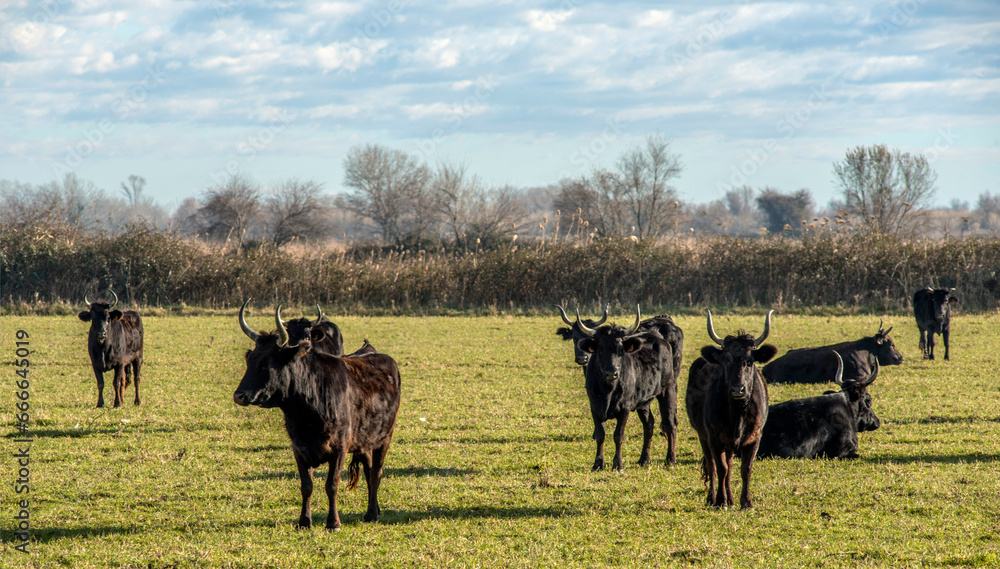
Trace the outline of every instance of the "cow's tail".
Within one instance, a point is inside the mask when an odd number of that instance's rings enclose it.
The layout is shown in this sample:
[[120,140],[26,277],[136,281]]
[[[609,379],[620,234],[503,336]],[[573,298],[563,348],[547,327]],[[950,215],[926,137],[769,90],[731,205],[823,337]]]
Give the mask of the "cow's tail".
[[708,483],[710,478],[709,475],[709,468],[708,457],[703,455],[701,462],[702,481],[704,482],[707,488]]
[[362,457],[357,453],[352,456],[351,462],[348,468],[349,478],[346,487],[349,490],[353,490],[357,485],[360,479],[362,462]]

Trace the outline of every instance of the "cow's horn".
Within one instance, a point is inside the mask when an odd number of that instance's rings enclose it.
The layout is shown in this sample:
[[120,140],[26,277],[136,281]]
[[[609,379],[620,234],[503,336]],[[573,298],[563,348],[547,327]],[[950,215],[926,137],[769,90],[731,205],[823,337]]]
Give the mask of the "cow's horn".
[[771,322],[771,316],[774,310],[770,310],[766,316],[764,330],[761,336],[755,340],[755,346],[759,346],[768,336],[770,332]]
[[883,319],[880,318],[880,324],[877,333],[878,334],[882,333],[883,329]]
[[110,309],[112,309],[116,306],[118,302],[118,298],[117,296],[112,289],[109,288],[109,291],[112,295],[114,300],[113,301],[110,307]]
[[639,326],[640,322],[640,318],[641,318],[639,305],[637,303],[636,308],[636,318],[634,323],[625,331],[625,335],[630,335],[636,332]]
[[866,387],[874,382],[878,375],[879,371],[879,363],[876,357],[873,371],[871,376],[865,381],[860,384],[864,387]]
[[575,323],[580,330],[588,336],[593,337],[597,331],[589,328],[581,321],[579,313],[579,309],[577,309],[576,314],[576,321]]
[[323,315],[323,314],[319,305],[317,304],[316,309],[317,307],[317,316],[316,320],[311,323],[311,326],[315,326],[319,324],[322,319]]
[[279,337],[277,341],[278,347],[282,347],[286,346],[289,340],[289,337],[287,332],[280,317],[280,313],[281,303],[276,307],[275,316],[277,331]]
[[839,353],[834,350],[833,352],[838,362],[838,366],[833,380],[835,384],[839,385],[843,385],[843,371],[844,367],[842,358]]
[[89,293],[92,288],[92,286],[90,286],[85,293],[85,302],[88,306],[88,307],[92,304],[89,300]]
[[718,344],[723,345],[723,340],[715,333],[711,314],[710,310],[706,309],[707,317],[707,328],[710,338]]
[[570,321],[563,308],[561,305],[552,305],[559,310],[562,319],[565,324],[572,327],[573,323],[574,322]]
[[247,305],[250,301],[252,297],[248,298],[242,306],[239,312],[239,320],[240,326],[243,332],[252,340],[256,342],[259,336],[247,323],[245,319],[244,312]]
[[610,304],[608,303],[607,303],[604,308],[603,315],[601,319],[595,323],[595,324],[599,326],[603,324],[604,324],[608,317],[608,312]]

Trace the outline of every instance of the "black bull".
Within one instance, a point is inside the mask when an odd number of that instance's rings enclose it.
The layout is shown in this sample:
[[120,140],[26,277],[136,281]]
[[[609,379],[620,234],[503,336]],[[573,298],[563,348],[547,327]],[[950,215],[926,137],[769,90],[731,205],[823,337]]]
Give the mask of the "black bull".
[[731,484],[734,455],[740,454],[742,482],[741,509],[753,508],[750,496],[750,478],[763,427],[768,417],[768,396],[767,385],[755,364],[768,362],[778,351],[772,344],[761,344],[769,336],[772,310],[766,315],[764,332],[757,339],[743,331],[722,339],[716,335],[712,322],[711,313],[707,311],[708,334],[718,346],[707,345],[702,348],[700,357],[691,365],[686,396],[686,405],[689,419],[699,438],[703,453],[702,469],[707,491],[706,503],[723,509],[735,504]]
[[313,470],[322,464],[329,463],[330,469],[325,486],[330,508],[325,528],[335,531],[341,527],[337,503],[340,477],[347,453],[352,453],[348,489],[353,488],[359,480],[362,466],[368,487],[368,509],[362,521],[371,522],[379,519],[378,491],[400,403],[400,378],[397,363],[385,354],[370,353],[353,357],[340,357],[322,353],[312,348],[313,344],[322,342],[324,333],[321,327],[313,328],[309,338],[292,345],[281,321],[279,305],[275,312],[277,334],[255,332],[247,325],[242,307],[239,318],[241,329],[254,343],[254,348],[246,353],[246,371],[232,398],[241,406],[277,407],[282,410],[301,481],[302,507],[298,523],[300,527],[312,527],[310,500],[313,488]]
[[843,377],[850,380],[864,379],[871,376],[876,358],[880,366],[898,365],[903,363],[903,357],[888,334],[893,329],[883,330],[881,321],[879,329],[873,336],[826,346],[790,350],[764,367],[762,373],[769,383],[825,383],[833,380],[839,362],[832,352],[837,352],[843,362]]
[[97,407],[104,407],[104,372],[113,370],[114,374],[112,383],[114,394],[113,407],[120,407],[124,402],[125,390],[133,380],[135,387],[134,405],[141,405],[140,389],[141,369],[143,358],[143,324],[139,314],[131,310],[115,310],[118,300],[114,291],[110,291],[114,299],[110,305],[103,302],[91,302],[84,296],[89,309],[79,313],[79,319],[90,324],[88,339],[88,351],[97,382],[98,394]]
[[933,289],[929,287],[916,292],[913,299],[913,307],[916,321],[919,331],[919,348],[924,358],[934,360],[934,335],[939,333],[945,348],[944,360],[950,360],[949,346],[951,305],[957,303],[958,299],[952,295],[954,288]]
[[876,380],[878,373],[877,360],[872,376],[864,380],[853,380],[841,381],[839,375],[835,380],[842,388],[840,392],[830,392],[819,396],[792,400],[770,406],[768,417],[757,453],[758,457],[806,458],[826,457],[831,458],[857,458],[859,445],[858,432],[878,430],[880,423],[873,410],[871,397],[866,388]]
[[[655,428],[655,420],[649,406],[653,399],[657,399],[661,418],[661,431],[668,440],[667,465],[676,462],[676,426],[677,375],[675,371],[675,358],[680,359],[680,344],[675,352],[674,346],[656,329],[639,330],[640,314],[637,306],[635,323],[626,329],[616,326],[603,326],[593,330],[577,320],[577,324],[586,336],[579,343],[581,349],[591,355],[585,369],[585,381],[594,427],[593,437],[597,446],[592,470],[604,469],[605,422],[612,418],[616,420],[614,439],[616,449],[613,464],[615,471],[623,468],[622,445],[629,414],[635,410],[643,426],[643,445],[639,461],[639,465],[647,465],[650,459],[651,443]],[[675,342],[682,343],[683,333],[670,322],[674,329]]]

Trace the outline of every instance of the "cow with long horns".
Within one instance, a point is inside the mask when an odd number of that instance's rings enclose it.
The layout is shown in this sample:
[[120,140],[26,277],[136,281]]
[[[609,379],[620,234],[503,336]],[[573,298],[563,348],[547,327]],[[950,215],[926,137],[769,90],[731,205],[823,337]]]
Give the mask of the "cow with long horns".
[[831,345],[790,350],[763,367],[761,371],[769,383],[825,383],[831,381],[838,364],[833,352],[837,352],[843,362],[843,377],[851,380],[870,378],[876,361],[881,366],[901,365],[904,360],[889,334],[893,328],[884,329],[881,319],[879,328],[874,335]]
[[312,526],[311,499],[314,469],[327,462],[330,466],[325,485],[329,506],[326,529],[336,531],[342,526],[336,503],[346,454],[352,453],[349,472],[348,490],[356,486],[363,468],[368,490],[368,506],[363,522],[374,522],[380,518],[378,492],[400,402],[400,378],[397,363],[385,354],[367,353],[349,357],[333,356],[313,347],[324,342],[325,330],[319,326],[309,329],[309,336],[292,343],[280,316],[280,304],[275,311],[276,333],[255,332],[247,323],[244,314],[249,298],[240,310],[239,323],[244,334],[254,342],[254,348],[246,353],[246,371],[233,396],[234,402],[240,406],[254,405],[266,408],[276,407],[282,410],[300,477],[302,504],[298,525],[305,529]]
[[118,303],[118,296],[109,288],[113,300],[110,304],[101,300],[91,302],[85,293],[85,299],[88,309],[79,313],[80,321],[91,322],[88,337],[88,351],[97,382],[98,394],[97,408],[104,407],[104,371],[114,371],[112,384],[114,392],[113,407],[118,408],[123,404],[126,389],[134,380],[135,388],[134,405],[141,405],[140,389],[141,369],[143,358],[143,325],[140,315],[132,310],[121,310],[115,309]]
[[874,371],[869,378],[861,380],[841,380],[843,365],[834,381],[841,386],[841,392],[828,392],[824,395],[788,401],[770,406],[767,422],[764,426],[760,445],[757,452],[758,457],[807,458],[827,457],[832,458],[857,458],[859,445],[858,432],[878,430],[880,422],[873,410],[871,397],[866,388],[877,379],[879,367],[876,359]]
[[959,301],[953,294],[956,288],[947,288],[935,289],[929,287],[916,291],[913,298],[914,313],[919,332],[919,348],[924,359],[935,360],[934,351],[935,344],[934,335],[939,333],[945,349],[944,356],[945,361],[950,360],[949,346],[951,306]]
[[576,321],[570,320],[565,311],[561,305],[553,305],[558,309],[563,322],[568,326],[562,327],[556,329],[556,334],[566,341],[571,341],[574,349],[574,359],[575,363],[581,366],[586,366],[590,356],[590,354],[582,350],[579,346],[579,342],[589,336],[580,329],[580,323],[586,326],[590,329],[594,329],[599,327],[605,323],[608,317],[608,310],[610,305],[606,303],[602,317],[598,320],[587,319],[583,320],[580,319],[579,309],[577,308]]
[[594,426],[593,437],[597,446],[592,471],[604,469],[605,422],[610,419],[617,419],[614,433],[615,453],[612,466],[616,471],[623,468],[622,445],[629,414],[636,411],[643,426],[643,445],[638,464],[644,466],[650,462],[651,443],[655,429],[655,420],[649,406],[653,399],[658,399],[661,413],[661,431],[668,439],[667,464],[675,463],[677,378],[674,369],[674,351],[672,346],[657,330],[640,330],[640,311],[637,305],[635,322],[627,328],[611,325],[603,326],[593,329],[577,320],[576,324],[586,337],[578,342],[580,349],[590,354],[585,370],[585,382]]
[[750,478],[763,427],[768,417],[768,389],[763,377],[755,364],[764,363],[773,358],[778,350],[772,345],[763,343],[770,333],[772,310],[766,315],[763,334],[756,338],[743,331],[721,339],[715,332],[710,311],[706,311],[708,336],[719,346],[707,345],[702,348],[700,357],[691,364],[686,399],[686,405],[689,419],[699,438],[703,453],[702,472],[707,488],[706,504],[721,508],[735,505],[731,483],[734,455],[740,454],[742,480],[741,509],[753,508],[750,496]]

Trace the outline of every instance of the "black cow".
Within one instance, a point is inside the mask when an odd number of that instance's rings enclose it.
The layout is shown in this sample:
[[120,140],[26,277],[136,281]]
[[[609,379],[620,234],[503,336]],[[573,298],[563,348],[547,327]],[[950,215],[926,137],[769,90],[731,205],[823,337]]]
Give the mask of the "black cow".
[[[301,341],[310,338],[312,329],[318,327],[322,328],[324,333],[322,341],[314,343],[312,349],[319,352],[335,356],[343,356],[343,339],[342,334],[338,326],[324,316],[319,306],[317,304],[317,318],[311,321],[306,318],[294,319],[283,323],[290,337],[289,343],[294,346]],[[249,297],[244,305],[250,301]]]
[[879,368],[876,362],[872,376],[865,380],[836,382],[842,386],[842,391],[771,405],[757,454],[758,457],[806,458],[826,457],[831,458],[858,458],[858,432],[878,430],[880,423],[872,408],[871,397],[866,388],[877,378]]
[[697,433],[703,450],[702,472],[707,488],[706,504],[722,508],[734,505],[731,477],[734,455],[740,453],[742,478],[741,509],[753,508],[750,496],[750,478],[763,427],[768,417],[768,397],[767,384],[754,363],[764,363],[773,358],[777,351],[775,346],[761,343],[769,336],[772,310],[768,312],[763,333],[758,339],[743,331],[722,339],[715,334],[710,311],[706,311],[708,336],[720,346],[707,345],[702,348],[700,357],[691,365],[686,396],[686,405],[690,422]]
[[914,312],[919,331],[919,347],[925,359],[934,360],[934,333],[940,334],[945,348],[944,360],[949,360],[949,346],[951,305],[958,302],[957,298],[951,295],[955,289],[951,288],[934,289],[929,287],[916,292],[913,299]]
[[[581,331],[577,323],[580,322],[579,310],[577,310],[577,322],[570,321],[561,305],[554,305],[559,311],[563,322],[569,327],[565,328],[558,328],[555,333],[565,340],[572,341],[574,352],[574,358],[576,363],[582,366],[586,365],[590,355],[579,347],[578,342],[588,336]],[[601,319],[597,321],[587,319],[582,321],[588,328],[593,329],[599,327],[607,320],[609,305],[606,305]]]
[[882,366],[897,365],[903,363],[904,359],[889,336],[892,327],[884,331],[881,319],[879,329],[873,336],[826,346],[790,350],[764,367],[761,371],[769,383],[822,383],[832,381],[839,362],[832,352],[836,350],[843,362],[843,377],[854,380],[867,378],[871,376],[875,360]]
[[651,443],[655,428],[655,421],[649,405],[654,398],[659,402],[661,418],[661,432],[668,440],[667,464],[675,464],[677,376],[674,371],[675,354],[672,345],[656,330],[639,330],[640,314],[637,306],[635,323],[628,328],[610,325],[592,329],[578,320],[576,324],[586,337],[578,342],[581,349],[591,355],[585,369],[585,383],[594,424],[593,437],[597,446],[593,471],[604,469],[605,421],[616,418],[614,440],[616,449],[613,464],[615,471],[623,468],[621,449],[629,413],[636,411],[643,426],[643,446],[638,465],[647,465],[650,459]]
[[141,405],[140,389],[141,369],[143,358],[143,325],[140,315],[132,310],[118,310],[114,309],[118,302],[117,295],[110,289],[114,301],[110,304],[101,301],[91,302],[85,294],[85,301],[90,309],[79,313],[80,320],[91,323],[88,338],[88,350],[97,383],[99,397],[97,407],[104,407],[104,372],[113,370],[114,407],[118,409],[124,402],[125,390],[134,379],[135,387],[134,405]]
[[298,525],[305,529],[312,526],[310,498],[313,490],[313,469],[324,463],[331,464],[325,487],[329,502],[328,530],[338,530],[342,525],[336,505],[339,483],[347,452],[353,454],[349,467],[348,490],[358,485],[362,466],[368,487],[368,506],[363,522],[378,521],[380,513],[377,495],[400,401],[400,378],[397,363],[388,355],[372,353],[349,357],[339,357],[320,352],[312,347],[324,340],[323,327],[313,327],[309,338],[290,345],[288,333],[280,320],[280,305],[275,312],[276,333],[255,332],[247,325],[242,308],[239,317],[241,329],[256,345],[246,355],[247,369],[233,396],[235,402],[242,406],[278,407],[282,410],[301,481],[302,507]]

